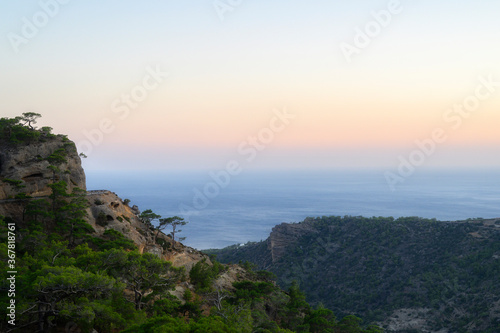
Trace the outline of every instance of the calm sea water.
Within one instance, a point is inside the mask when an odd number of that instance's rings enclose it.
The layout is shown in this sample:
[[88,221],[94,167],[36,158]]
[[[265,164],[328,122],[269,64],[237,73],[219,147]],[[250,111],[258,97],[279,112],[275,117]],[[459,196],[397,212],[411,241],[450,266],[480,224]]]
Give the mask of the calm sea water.
[[[309,216],[337,215],[370,216],[418,216],[443,220],[454,220],[472,217],[500,217],[500,172],[486,171],[416,173],[392,191],[387,184],[382,171],[345,172],[341,171],[295,171],[281,172],[275,171],[245,172],[231,177],[227,186],[216,185],[208,172],[137,171],[131,172],[87,171],[87,189],[107,189],[117,193],[123,199],[128,198],[142,210],[150,209],[164,217],[179,215],[185,217],[190,223],[183,227],[179,236],[186,236],[185,244],[200,249],[219,248],[238,243],[266,239],[274,225],[284,222],[298,222]],[[204,200],[199,193],[208,193]]]

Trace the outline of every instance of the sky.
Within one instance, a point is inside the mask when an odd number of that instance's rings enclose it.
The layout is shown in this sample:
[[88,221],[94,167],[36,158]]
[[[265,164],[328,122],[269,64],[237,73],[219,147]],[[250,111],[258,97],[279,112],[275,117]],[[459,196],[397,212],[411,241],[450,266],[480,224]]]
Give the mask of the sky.
[[224,169],[232,160],[248,168],[322,168],[384,168],[397,174],[403,165],[425,168],[494,168],[499,166],[500,125],[500,1],[424,0],[378,1],[212,0],[161,0],[129,1],[65,0],[11,1],[0,4],[0,83],[1,117],[13,117],[29,111],[43,114],[38,125],[53,127],[55,133],[67,134],[87,156],[83,164],[88,170],[179,169]]

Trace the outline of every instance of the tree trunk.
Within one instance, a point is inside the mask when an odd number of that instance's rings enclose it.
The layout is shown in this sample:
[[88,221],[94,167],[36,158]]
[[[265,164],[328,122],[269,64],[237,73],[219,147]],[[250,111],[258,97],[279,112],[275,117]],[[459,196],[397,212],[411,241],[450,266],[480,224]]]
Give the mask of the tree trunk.
[[38,309],[38,332],[43,333],[48,333],[50,329],[50,325],[48,323],[48,319],[50,311],[49,310],[47,304],[43,304],[43,299],[39,298],[40,304],[39,302]]
[[157,229],[154,237],[153,244],[156,244],[156,241],[159,233],[159,229]]
[[44,305],[40,304],[38,306],[38,331],[43,333],[44,331],[44,319],[45,321],[43,314],[43,306]]
[[69,236],[69,246],[74,246],[74,223],[70,222],[71,224],[71,226]]
[[171,235],[172,233],[172,249],[175,250],[175,231],[176,227],[175,225],[172,226],[173,228]]
[[136,310],[140,310],[141,308],[141,303],[143,294],[136,290],[134,290],[135,294],[135,306]]

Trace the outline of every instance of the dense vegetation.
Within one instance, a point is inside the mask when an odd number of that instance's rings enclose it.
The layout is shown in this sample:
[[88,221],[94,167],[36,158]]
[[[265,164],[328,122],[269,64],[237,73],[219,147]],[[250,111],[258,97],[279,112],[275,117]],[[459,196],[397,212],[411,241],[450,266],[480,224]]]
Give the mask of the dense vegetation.
[[424,308],[430,310],[433,330],[445,327],[454,332],[500,332],[500,285],[497,280],[500,275],[500,231],[495,227],[465,221],[461,223],[450,223],[414,217],[396,219],[391,218],[333,217],[308,218],[304,223],[308,225],[303,234],[288,247],[285,255],[273,263],[266,242],[252,243],[245,246],[235,246],[209,253],[216,253],[221,262],[251,261],[263,268],[268,268],[278,276],[278,283],[285,288],[296,279],[312,304],[322,303],[328,308],[341,315],[358,314],[369,321],[385,321],[394,310],[406,308]]
[[[242,274],[230,288],[224,288],[216,281],[231,268],[215,261],[203,260],[196,263],[189,273],[182,267],[176,267],[152,253],[140,253],[132,241],[116,230],[109,229],[97,237],[92,226],[87,223],[86,212],[89,205],[85,191],[74,187],[70,193],[67,182],[59,180],[61,174],[70,170],[64,170],[68,149],[74,149],[74,144],[70,143],[54,151],[47,159],[53,177],[50,185],[51,195],[43,198],[31,198],[26,195],[15,202],[21,207],[22,217],[16,218],[0,216],[0,268],[2,280],[0,298],[1,304],[8,304],[14,298],[16,306],[15,327],[2,320],[0,326],[1,332],[48,332],[73,331],[90,332],[94,329],[101,333],[114,332],[296,332],[373,333],[381,331],[376,327],[361,328],[359,318],[350,315],[338,321],[332,311],[319,305],[313,309],[305,300],[305,296],[293,282],[285,293],[273,282],[273,275],[264,271],[254,272],[248,263],[241,270]],[[39,115],[30,113],[14,119],[2,118],[0,122],[0,146],[11,148],[21,144],[29,144],[34,141],[51,140],[50,130],[38,130],[33,127]],[[164,226],[180,226],[186,223],[181,217],[162,219],[160,226],[150,231],[155,240]],[[15,298],[9,292],[8,270],[17,270],[15,284]],[[4,179],[0,186],[23,186],[22,180]],[[140,217],[144,220],[160,217],[146,210]],[[171,292],[180,285],[184,291],[183,297],[177,297]],[[8,308],[2,305],[0,315],[7,319]],[[177,231],[173,228],[172,243]]]
[[[194,288],[195,294],[186,289],[183,303],[168,292],[179,283],[188,279],[183,268],[178,268],[152,254],[139,254],[131,242],[115,231],[107,234],[102,239],[90,236],[91,227],[82,219],[85,207],[74,203],[75,197],[62,192],[60,186],[53,186],[54,191],[60,191],[52,197],[53,205],[30,204],[26,205],[27,228],[18,231],[16,248],[18,277],[16,295],[18,318],[16,328],[22,332],[48,332],[72,322],[85,332],[94,328],[101,332],[110,332],[128,328],[125,332],[253,332],[257,329],[261,332],[360,332],[358,318],[348,317],[337,323],[333,312],[320,306],[314,310],[305,301],[305,297],[294,283],[286,295],[271,281],[264,281],[271,276],[265,272],[254,272],[254,280],[234,283],[234,291],[223,290],[212,284],[218,275],[224,271],[224,266],[217,263],[210,265],[203,261],[198,262],[189,273],[189,279]],[[1,238],[2,273],[7,271],[7,222],[13,223],[8,219],[0,218]],[[7,292],[1,292],[2,302],[7,302]],[[377,328],[369,328],[362,332],[378,332]],[[207,304],[213,307],[207,311]]]
[[[374,326],[361,331],[359,318],[350,316],[338,321],[332,311],[320,306],[313,308],[305,301],[305,297],[296,284],[292,284],[286,294],[274,284],[267,272],[255,272],[250,280],[234,283],[234,290],[223,290],[213,282],[226,269],[224,265],[217,263],[210,265],[202,261],[196,264],[189,274],[152,254],[139,254],[136,249],[130,250],[130,242],[102,239],[98,242],[84,229],[76,236],[70,237],[71,227],[54,227],[54,232],[47,233],[44,224],[48,224],[48,217],[43,220],[31,220],[28,228],[17,232],[16,259],[17,280],[16,285],[17,320],[15,332],[52,332],[73,322],[85,333],[94,329],[101,332],[195,332],[382,332]],[[10,219],[0,218],[1,237],[0,254],[2,259],[0,268],[3,274],[7,271],[7,257],[6,226]],[[186,289],[183,302],[168,292],[182,281],[190,281],[194,290]],[[8,304],[5,282],[1,292],[2,304]],[[7,332],[7,324],[2,322],[1,331]],[[3,306],[0,314],[5,318],[7,309]],[[35,216],[34,212],[28,207],[28,216]],[[64,221],[70,226],[71,216]],[[72,245],[68,239],[74,240]],[[6,281],[6,275],[1,280]]]

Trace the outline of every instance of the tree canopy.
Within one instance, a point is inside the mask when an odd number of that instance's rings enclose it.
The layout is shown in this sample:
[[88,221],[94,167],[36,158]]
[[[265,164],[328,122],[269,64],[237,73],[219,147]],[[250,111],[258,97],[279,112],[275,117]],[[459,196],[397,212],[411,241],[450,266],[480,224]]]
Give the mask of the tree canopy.
[[37,119],[41,117],[41,114],[33,112],[25,112],[27,113],[23,113],[21,119],[24,123],[25,127],[26,125],[32,130],[36,129],[31,125],[33,125],[37,123]]

